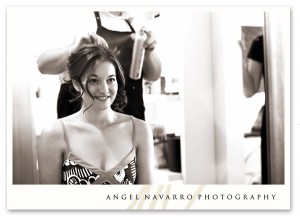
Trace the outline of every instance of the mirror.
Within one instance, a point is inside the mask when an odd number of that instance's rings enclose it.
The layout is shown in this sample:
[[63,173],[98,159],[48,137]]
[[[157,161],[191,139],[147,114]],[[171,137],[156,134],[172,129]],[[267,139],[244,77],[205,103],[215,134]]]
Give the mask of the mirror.
[[[264,82],[264,78],[262,76],[258,90],[254,93],[248,94],[250,88],[244,86],[249,86],[250,81],[246,81],[243,83],[244,89],[244,96],[248,98],[245,101],[245,110],[244,114],[247,115],[247,119],[245,125],[244,143],[245,147],[245,168],[246,184],[262,184],[262,150],[261,151],[262,145],[262,134],[265,133],[265,128],[263,128],[263,121],[265,101]],[[255,74],[253,72],[249,72],[249,59],[248,55],[252,44],[257,38],[259,36],[263,35],[263,27],[255,26],[241,26],[241,44],[243,60],[243,81],[253,79],[247,75]],[[253,48],[250,57],[254,56],[257,57],[257,51],[254,55]],[[256,73],[263,75],[262,70]],[[259,52],[261,52],[263,58],[263,50]]]

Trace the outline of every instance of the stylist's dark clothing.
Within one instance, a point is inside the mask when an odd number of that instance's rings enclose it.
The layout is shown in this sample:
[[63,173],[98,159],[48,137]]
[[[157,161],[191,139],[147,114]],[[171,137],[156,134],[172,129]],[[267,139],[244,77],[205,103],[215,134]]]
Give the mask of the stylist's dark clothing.
[[[267,142],[266,117],[266,110],[264,105],[263,107],[262,125],[261,130],[261,154],[262,180],[262,184],[268,184],[268,149]],[[262,72],[264,78],[264,56],[263,39],[263,35],[256,37],[253,41],[250,47],[247,57],[258,62],[262,63],[263,67],[263,71]]]
[[57,114],[58,118],[62,118],[72,114],[75,113],[80,110],[82,102],[82,100],[81,99],[75,100],[74,99],[76,93],[78,93],[73,86],[72,83],[62,83],[60,89],[58,96],[57,105]]
[[97,26],[97,34],[102,37],[106,40],[110,49],[113,50],[116,56],[120,62],[126,78],[126,85],[125,89],[128,100],[127,106],[124,108],[123,112],[126,114],[131,115],[135,117],[140,119],[145,120],[145,116],[144,114],[145,110],[143,98],[143,81],[142,77],[138,80],[132,80],[129,76],[130,68],[132,57],[132,53],[134,40],[131,35],[136,32],[135,31],[128,21],[124,20],[129,26],[131,30],[130,32],[121,32],[110,30],[102,26],[101,22],[101,18],[99,12],[94,12],[96,18]]

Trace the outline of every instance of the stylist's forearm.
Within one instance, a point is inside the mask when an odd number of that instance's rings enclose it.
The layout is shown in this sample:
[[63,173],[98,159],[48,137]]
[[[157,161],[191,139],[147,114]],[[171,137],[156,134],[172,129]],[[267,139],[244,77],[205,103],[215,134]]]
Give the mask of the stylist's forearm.
[[40,55],[37,62],[39,71],[43,74],[50,74],[52,75],[59,74],[65,71],[67,66],[67,60],[70,54],[71,49],[72,50],[71,46],[55,50],[50,50],[46,51]]

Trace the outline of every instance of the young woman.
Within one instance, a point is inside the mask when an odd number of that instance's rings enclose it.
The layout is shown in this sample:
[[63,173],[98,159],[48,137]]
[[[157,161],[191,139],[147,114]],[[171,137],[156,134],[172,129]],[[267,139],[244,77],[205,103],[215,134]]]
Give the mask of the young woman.
[[120,63],[111,51],[104,46],[90,44],[85,46],[70,55],[67,66],[70,77],[74,87],[80,94],[77,98],[82,98],[82,106],[79,112],[58,120],[44,129],[41,135],[38,150],[39,180],[41,184],[152,184],[152,172],[154,167],[153,160],[153,136],[150,126],[141,120],[125,114],[121,113],[122,108],[126,105],[125,80]]

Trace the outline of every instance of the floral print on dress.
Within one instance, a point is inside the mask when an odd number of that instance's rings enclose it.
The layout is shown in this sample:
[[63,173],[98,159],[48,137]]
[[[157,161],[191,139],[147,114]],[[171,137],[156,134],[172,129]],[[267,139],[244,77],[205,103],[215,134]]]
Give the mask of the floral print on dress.
[[[96,181],[96,180],[101,177],[97,174],[82,166],[75,162],[70,160],[71,159],[66,159],[63,164],[62,169],[63,174],[62,177],[62,182],[63,184],[74,185],[89,185]],[[129,164],[125,165],[125,167],[119,171],[113,176],[120,184],[124,184],[129,185],[134,184],[136,177],[136,168],[135,157]],[[110,182],[107,178],[102,184],[112,184],[114,183]]]

